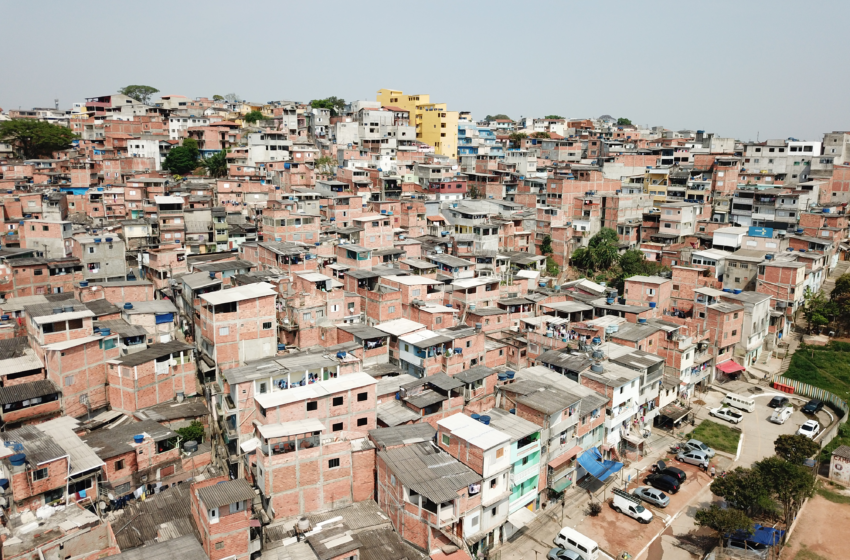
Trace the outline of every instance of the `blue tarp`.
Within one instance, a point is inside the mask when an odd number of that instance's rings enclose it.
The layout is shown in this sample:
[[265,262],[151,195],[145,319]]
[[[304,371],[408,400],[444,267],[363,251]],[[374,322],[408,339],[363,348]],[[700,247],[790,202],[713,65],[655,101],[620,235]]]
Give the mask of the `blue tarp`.
[[754,531],[750,536],[745,532],[738,532],[733,535],[729,535],[742,540],[767,546],[773,546],[778,544],[781,542],[781,538],[785,531],[769,527],[762,526],[758,524],[754,524]]
[[603,481],[613,474],[622,469],[623,463],[603,459],[597,447],[595,447],[585,452],[578,457],[578,464],[582,467],[598,480]]
[[174,322],[174,313],[166,313],[162,314],[156,315],[155,319],[155,323],[158,324],[170,323]]

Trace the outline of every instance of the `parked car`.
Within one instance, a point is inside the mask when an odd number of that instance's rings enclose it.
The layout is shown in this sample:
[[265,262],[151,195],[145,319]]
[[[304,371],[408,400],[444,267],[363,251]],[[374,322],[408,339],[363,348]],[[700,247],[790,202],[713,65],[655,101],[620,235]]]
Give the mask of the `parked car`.
[[805,405],[801,409],[803,413],[810,414],[815,414],[823,409],[824,404],[821,400],[812,399]]
[[715,451],[711,448],[702,442],[696,439],[692,439],[687,441],[685,445],[686,449],[700,451],[707,455],[708,458],[713,458],[715,455]]
[[770,417],[769,421],[779,424],[784,424],[787,419],[793,414],[793,407],[789,406],[785,406],[787,407],[777,408]]
[[576,552],[568,550],[561,548],[552,548],[547,555],[547,560],[584,560],[582,556]]
[[632,494],[637,497],[647,502],[662,508],[667,507],[670,501],[669,497],[660,490],[654,488],[642,486],[633,490]]
[[677,480],[667,475],[656,473],[646,477],[645,482],[658,489],[674,494],[678,492],[681,485]]
[[781,396],[777,396],[772,398],[768,405],[769,407],[774,408],[783,408],[787,406],[789,402],[789,398]]
[[802,435],[811,439],[812,439],[819,433],[820,429],[819,423],[815,420],[808,420],[797,429],[796,435]]
[[685,481],[687,477],[686,473],[678,468],[672,467],[668,467],[664,461],[658,461],[654,466],[653,464],[652,472],[655,473],[665,474],[670,476],[675,479],[681,483]]
[[743,415],[735,411],[730,408],[716,408],[710,410],[710,415],[714,416],[718,418],[726,420],[735,424],[737,424],[741,422],[743,418]]
[[707,468],[709,461],[709,457],[704,452],[695,450],[690,450],[688,451],[681,451],[677,456],[678,461],[698,466],[702,468]]

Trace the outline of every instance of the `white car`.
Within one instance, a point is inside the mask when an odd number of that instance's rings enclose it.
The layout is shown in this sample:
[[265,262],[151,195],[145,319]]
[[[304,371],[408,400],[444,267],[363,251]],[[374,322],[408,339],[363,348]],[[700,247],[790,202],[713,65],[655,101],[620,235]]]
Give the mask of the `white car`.
[[721,408],[710,409],[710,415],[726,420],[732,423],[737,424],[741,422],[743,418],[743,415],[729,408]]
[[770,417],[769,421],[779,424],[784,424],[787,419],[791,416],[794,410],[792,406],[789,406],[776,409]]
[[797,429],[796,435],[802,435],[809,438],[809,439],[813,439],[819,433],[820,429],[819,423],[815,420],[808,420]]

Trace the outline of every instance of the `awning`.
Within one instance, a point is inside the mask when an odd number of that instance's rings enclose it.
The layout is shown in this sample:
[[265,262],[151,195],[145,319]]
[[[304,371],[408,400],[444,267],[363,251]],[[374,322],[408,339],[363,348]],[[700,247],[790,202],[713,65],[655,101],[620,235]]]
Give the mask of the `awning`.
[[548,465],[551,469],[555,470],[562,466],[582,451],[582,446],[575,446],[569,450],[565,453],[557,457],[548,463]]
[[679,422],[692,412],[690,408],[691,407],[683,408],[675,404],[669,404],[660,409],[660,415],[665,417],[672,421],[675,424]]
[[244,453],[249,453],[255,450],[260,444],[259,438],[252,438],[240,444],[240,447]]
[[524,506],[508,516],[507,521],[517,529],[519,529],[529,524],[536,518],[536,514]]
[[720,370],[725,373],[730,374],[742,371],[746,368],[742,366],[731,360],[729,360],[715,366]]
[[622,470],[623,463],[603,459],[598,449],[594,447],[580,455],[578,459],[579,465],[585,469],[590,474],[599,480],[600,482],[606,480],[610,475]]
[[427,216],[426,219],[427,221],[440,222],[445,221],[445,219],[441,216]]

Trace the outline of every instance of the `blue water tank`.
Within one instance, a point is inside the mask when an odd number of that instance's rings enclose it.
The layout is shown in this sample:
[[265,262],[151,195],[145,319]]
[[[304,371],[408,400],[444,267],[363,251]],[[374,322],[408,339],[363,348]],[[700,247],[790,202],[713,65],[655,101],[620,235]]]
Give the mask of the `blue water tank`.
[[657,303],[655,302],[650,302],[649,305],[650,308],[655,308],[657,305]]
[[607,304],[610,305],[614,304],[615,300],[615,298],[607,298],[606,301]]
[[81,289],[82,288],[88,287],[89,283],[86,281],[81,281],[79,285],[80,285]]
[[491,421],[491,417],[487,415],[481,415],[479,419],[479,421],[485,425],[489,425],[490,421]]
[[639,324],[644,324],[648,321],[644,318],[639,318],[638,321]]
[[124,307],[125,310],[129,310],[134,308],[133,307],[132,303],[125,303],[123,307]]
[[138,435],[134,435],[133,438],[135,443],[139,444],[143,442],[144,440],[144,435],[140,435],[142,434]]
[[506,373],[499,373],[497,376],[498,380],[501,381],[506,381],[508,378]]
[[337,352],[336,357],[339,359],[344,359],[346,356],[346,352],[340,351],[341,352]]
[[94,243],[98,243],[97,244],[101,243],[101,238],[94,238]]
[[480,417],[480,414],[474,413],[471,416],[472,419],[478,421],[479,421]]
[[284,163],[284,169],[289,169],[291,168],[291,164],[289,163]]
[[111,333],[111,329],[107,328],[101,328],[100,334],[103,336],[109,336]]
[[111,237],[106,237],[105,239],[107,243],[111,243],[113,240],[113,238]]
[[516,372],[512,370],[508,370],[504,373],[506,373],[508,379],[514,379]]
[[286,347],[286,345],[284,344],[279,344],[277,345],[278,351],[285,351]]
[[734,292],[734,294],[738,294],[742,293],[742,290],[738,289],[735,289]]
[[23,453],[18,453],[10,456],[9,459],[11,466],[23,466],[26,462],[26,455]]

